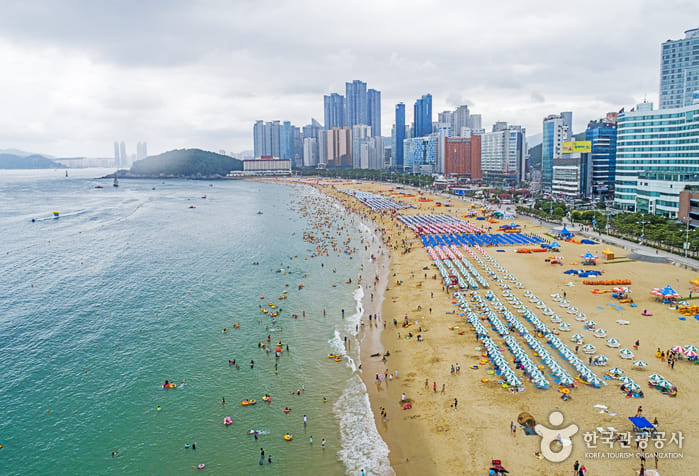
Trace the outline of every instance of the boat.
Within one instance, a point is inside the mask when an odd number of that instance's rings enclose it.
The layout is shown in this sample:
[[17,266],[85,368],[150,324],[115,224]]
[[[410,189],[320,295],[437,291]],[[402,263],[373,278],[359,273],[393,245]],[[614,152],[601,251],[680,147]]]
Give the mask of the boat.
[[258,211],[257,213],[258,215],[262,215],[264,213],[262,211]]
[[53,211],[53,214],[54,218],[59,218],[60,214],[58,211]]
[[100,189],[104,188],[103,186],[99,185],[95,186],[96,189]]
[[117,171],[115,171],[114,178],[113,186],[118,188],[119,184],[117,176]]

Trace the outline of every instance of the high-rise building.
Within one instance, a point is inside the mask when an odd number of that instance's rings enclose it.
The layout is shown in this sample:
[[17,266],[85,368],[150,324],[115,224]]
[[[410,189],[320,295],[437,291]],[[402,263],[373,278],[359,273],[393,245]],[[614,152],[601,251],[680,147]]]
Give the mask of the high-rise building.
[[591,146],[589,141],[572,141],[565,142],[562,150],[561,157],[554,159],[553,164],[552,186],[551,190],[552,194],[570,199],[591,198],[591,185],[592,171],[590,153]]
[[126,152],[126,146],[124,141],[123,140],[120,144],[120,157],[119,166],[122,167],[127,167],[128,165],[128,158]]
[[553,160],[561,157],[563,141],[570,141],[572,137],[572,112],[563,112],[558,115],[550,115],[545,118],[543,122],[542,147],[542,189],[548,191],[552,189],[553,171]]
[[352,131],[345,127],[343,128],[333,128],[330,130],[321,130],[319,134],[319,162],[329,168],[352,168]]
[[438,122],[441,124],[448,124],[453,128],[454,125],[453,120],[453,111],[444,111],[439,113],[438,114]]
[[504,183],[513,184],[524,179],[526,152],[526,130],[517,124],[508,126],[506,122],[497,122],[493,127],[493,132],[484,133],[481,137],[481,167],[484,179],[490,183]]
[[383,168],[383,158],[384,154],[383,139],[380,135],[375,137],[370,137],[361,143],[360,148],[360,168],[377,170]]
[[453,112],[452,119],[452,128],[455,135],[461,135],[462,127],[471,128],[470,121],[470,113],[468,105],[461,105]]
[[350,129],[357,124],[369,124],[367,92],[366,83],[358,80],[346,83],[346,124]]
[[281,159],[294,159],[294,126],[288,121],[284,121],[280,127],[280,152],[278,157]]
[[315,167],[319,164],[318,155],[318,142],[316,138],[312,137],[308,137],[303,139],[303,145],[304,149],[303,156],[303,167]]
[[617,113],[609,113],[606,118],[598,121],[590,121],[587,127],[585,139],[591,142],[591,150],[590,154],[592,163],[592,195],[605,198],[609,196],[613,196],[615,179],[616,159],[617,127]]
[[324,113],[325,129],[332,129],[332,127],[342,127],[347,124],[346,119],[346,106],[345,97],[336,93],[332,93],[332,94],[324,96]]
[[395,116],[394,139],[392,146],[392,156],[393,160],[392,167],[399,170],[403,169],[404,150],[403,145],[406,137],[405,133],[405,106],[402,102],[395,106]]
[[368,161],[365,167],[363,167],[361,162],[362,144],[368,142],[368,140],[371,136],[371,128],[369,125],[361,124],[357,124],[352,127],[352,167],[355,168],[368,168]]
[[661,53],[660,85],[659,104],[660,109],[677,108],[691,106],[693,93],[699,90],[699,28],[685,31],[685,38],[678,40],[668,40],[662,44]]
[[429,174],[434,173],[439,165],[438,163],[440,152],[440,137],[435,134],[432,135],[412,138],[404,140],[404,153],[405,157],[403,171],[419,174]]
[[481,114],[471,114],[469,117],[469,128],[472,130],[481,130],[482,128],[482,118]]
[[455,175],[462,177],[467,177],[472,180],[481,178],[481,136],[474,135],[469,137],[444,138],[444,173],[446,176]]
[[146,142],[137,142],[137,147],[136,160],[141,160],[147,157],[147,146]]
[[374,89],[369,89],[367,93],[367,108],[368,124],[371,128],[371,136],[381,136],[381,92]]
[[661,215],[672,218],[678,218],[679,204],[679,194],[686,185],[699,186],[699,104],[678,108],[653,110],[652,103],[645,102],[636,106],[635,111],[618,113],[617,128],[616,167],[614,198],[614,206],[624,210]]
[[269,134],[267,125],[265,124],[263,120],[257,120],[253,126],[254,144],[254,157],[258,158],[262,156],[267,156],[272,155],[271,150],[271,134]]
[[431,94],[426,94],[416,101],[414,107],[414,137],[426,137],[432,133],[432,98]]
[[114,160],[115,166],[117,169],[120,165],[120,153],[119,144],[116,140],[114,143]]

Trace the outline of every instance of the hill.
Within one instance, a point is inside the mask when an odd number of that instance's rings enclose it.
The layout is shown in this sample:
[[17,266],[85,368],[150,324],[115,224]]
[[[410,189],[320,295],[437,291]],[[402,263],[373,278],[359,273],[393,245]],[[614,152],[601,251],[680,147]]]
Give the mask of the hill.
[[66,168],[65,166],[52,160],[40,155],[30,155],[25,157],[18,155],[4,153],[0,153],[0,169],[41,169],[62,168]]
[[120,176],[127,177],[174,177],[203,178],[224,177],[228,172],[243,169],[242,161],[223,155],[198,149],[181,149],[169,151],[159,155],[149,157],[135,162],[129,171],[124,173],[120,172]]

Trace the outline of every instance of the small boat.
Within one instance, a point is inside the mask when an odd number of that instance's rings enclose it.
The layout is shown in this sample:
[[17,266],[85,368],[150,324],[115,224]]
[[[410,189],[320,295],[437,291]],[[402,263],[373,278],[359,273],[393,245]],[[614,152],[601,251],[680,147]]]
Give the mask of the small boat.
[[117,173],[115,170],[113,186],[118,188],[119,184],[117,176]]
[[95,186],[96,189],[100,189],[104,188],[103,186],[99,185]]
[[53,214],[54,218],[59,218],[60,214],[58,211],[53,211]]
[[257,213],[258,215],[262,215],[264,213],[262,211],[258,211]]

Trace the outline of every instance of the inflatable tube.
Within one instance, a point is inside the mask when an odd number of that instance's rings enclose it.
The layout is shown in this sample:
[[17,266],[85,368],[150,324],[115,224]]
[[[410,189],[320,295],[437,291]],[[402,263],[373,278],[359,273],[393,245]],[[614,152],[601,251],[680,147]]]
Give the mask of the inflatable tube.
[[205,468],[205,464],[203,463],[200,464],[196,467],[199,469],[203,469]]
[[485,378],[484,378],[482,379],[481,380],[482,383],[487,383],[489,380]]
[[474,369],[478,369],[479,367],[480,366],[473,364],[475,365],[473,365],[469,368]]
[[243,400],[242,402],[241,400],[241,405],[246,406],[250,404],[250,401],[248,400]]
[[291,441],[293,438],[294,437],[290,434],[288,433],[284,435],[284,439],[287,441]]

